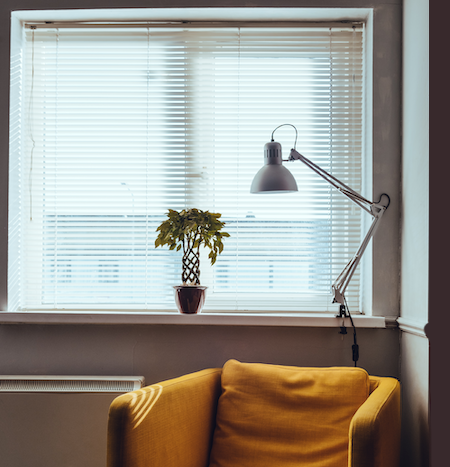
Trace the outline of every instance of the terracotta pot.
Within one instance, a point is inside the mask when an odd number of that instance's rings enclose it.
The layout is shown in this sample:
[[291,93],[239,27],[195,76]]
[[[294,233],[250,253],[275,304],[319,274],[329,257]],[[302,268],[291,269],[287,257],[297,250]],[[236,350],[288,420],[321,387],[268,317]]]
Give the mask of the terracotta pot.
[[189,314],[193,314],[200,313],[205,301],[207,286],[200,286],[192,285],[186,286],[182,285],[180,286],[174,286],[175,300],[178,309],[180,313]]

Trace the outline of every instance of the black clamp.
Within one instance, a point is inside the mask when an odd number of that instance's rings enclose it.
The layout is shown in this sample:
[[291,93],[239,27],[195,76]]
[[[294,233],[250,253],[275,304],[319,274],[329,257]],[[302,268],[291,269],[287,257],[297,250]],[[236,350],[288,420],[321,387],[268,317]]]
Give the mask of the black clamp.
[[339,314],[335,317],[347,318],[351,317],[350,316],[346,308],[343,304],[341,304],[339,310]]

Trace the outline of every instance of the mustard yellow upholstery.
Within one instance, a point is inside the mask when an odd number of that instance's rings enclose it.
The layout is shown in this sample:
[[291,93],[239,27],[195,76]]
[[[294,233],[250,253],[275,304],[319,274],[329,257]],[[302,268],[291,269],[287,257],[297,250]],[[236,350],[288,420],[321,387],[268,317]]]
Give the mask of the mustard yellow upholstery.
[[217,402],[220,394],[220,385],[221,369],[208,369],[178,378],[170,380],[119,396],[112,403],[109,412],[107,458],[107,467],[148,467],[152,466],[169,467],[207,467],[215,424]]
[[371,376],[371,395],[358,410],[352,419],[349,432],[349,466],[356,467],[377,467],[381,466],[392,467],[399,465],[400,430],[400,385],[396,379]]
[[394,378],[375,377],[358,368],[304,368],[259,364],[245,364],[233,360],[227,362],[222,369],[209,369],[157,384],[117,397],[109,407],[107,467],[261,467],[265,466],[358,467],[398,467],[400,431],[400,385]]
[[349,426],[353,415],[369,396],[370,384],[368,373],[360,368],[301,368],[260,364],[248,364],[231,360],[224,365],[222,376],[222,394],[219,400],[215,431],[211,456],[210,467],[270,467],[274,466],[281,467],[347,467]]

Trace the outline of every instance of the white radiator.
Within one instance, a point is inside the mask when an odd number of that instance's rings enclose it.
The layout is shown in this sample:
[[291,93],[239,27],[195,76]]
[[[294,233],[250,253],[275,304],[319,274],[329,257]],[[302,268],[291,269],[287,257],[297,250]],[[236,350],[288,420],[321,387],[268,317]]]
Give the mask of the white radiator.
[[106,465],[108,411],[112,401],[123,393],[138,389],[144,385],[144,378],[137,376],[68,376],[0,375],[0,467],[99,467]]
[[146,384],[143,376],[58,376],[54,375],[50,376],[38,375],[0,375],[0,392],[56,392],[67,393],[80,392],[85,393],[126,392],[133,391],[142,387]]

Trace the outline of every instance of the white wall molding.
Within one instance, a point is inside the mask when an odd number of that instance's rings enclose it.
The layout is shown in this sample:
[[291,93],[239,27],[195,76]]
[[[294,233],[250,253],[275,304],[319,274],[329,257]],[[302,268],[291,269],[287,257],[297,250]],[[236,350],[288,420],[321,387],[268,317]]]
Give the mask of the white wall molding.
[[421,337],[427,337],[425,331],[425,327],[427,323],[415,321],[405,318],[400,317],[397,320],[399,327],[401,331],[420,336]]
[[397,329],[399,326],[398,321],[397,323],[398,317],[396,316],[386,316],[385,319],[386,328],[388,328],[393,329],[393,328]]

